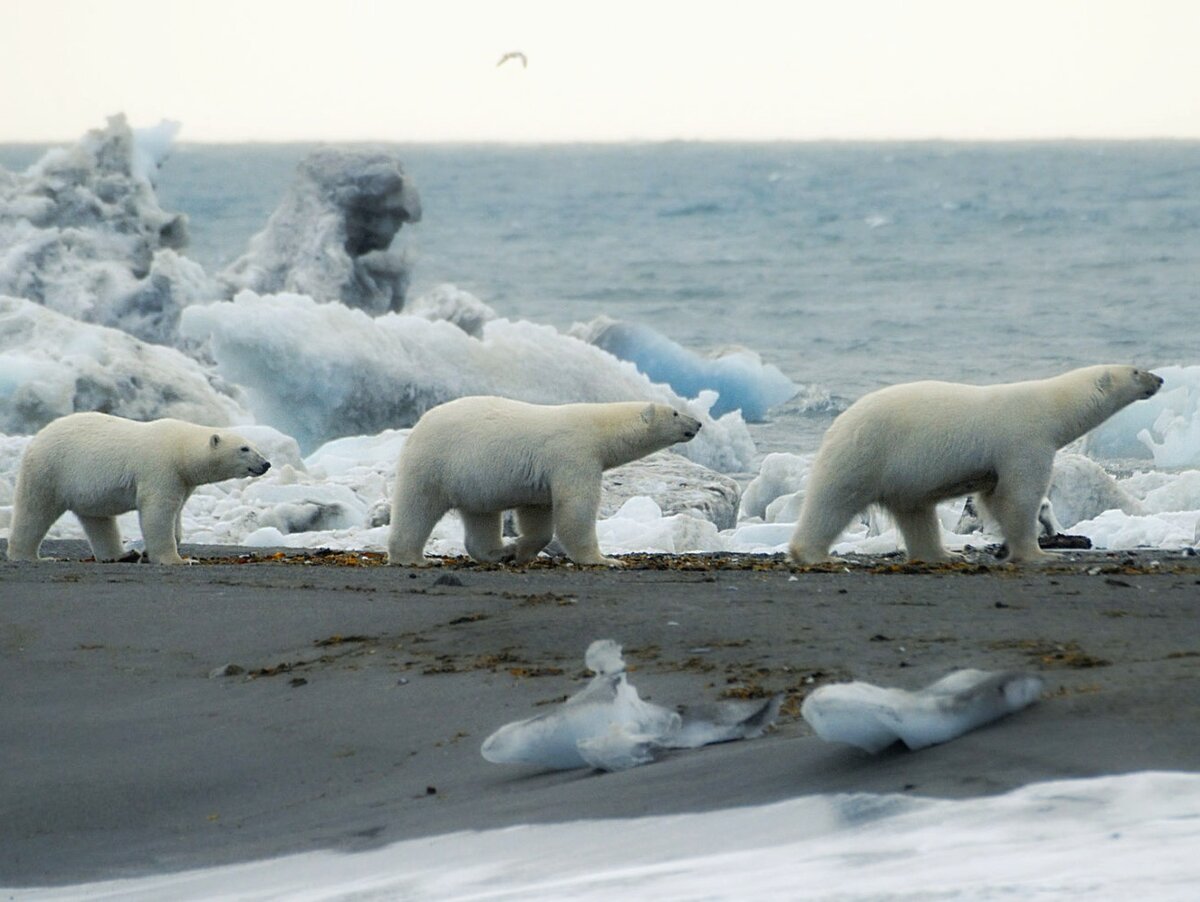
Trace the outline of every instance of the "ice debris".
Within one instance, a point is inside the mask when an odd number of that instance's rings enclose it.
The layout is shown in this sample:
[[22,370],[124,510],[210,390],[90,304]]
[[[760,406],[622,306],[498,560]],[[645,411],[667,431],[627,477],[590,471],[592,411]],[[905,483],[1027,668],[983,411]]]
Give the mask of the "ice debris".
[[980,726],[1026,707],[1037,699],[1044,683],[1038,676],[1010,671],[993,672],[966,669],[956,671],[917,691],[882,687],[859,681],[822,686],[807,696],[801,708],[802,716],[823,740],[852,744],[871,753],[877,752],[900,740],[910,749],[915,750],[954,739]]
[[554,769],[589,767],[614,772],[647,763],[669,749],[687,749],[715,743],[760,736],[776,719],[783,696],[752,703],[728,703],[710,711],[674,711],[642,700],[628,681],[620,645],[611,639],[593,641],[586,651],[586,666],[596,674],[585,688],[551,711],[525,720],[506,724],[487,738],[481,747],[483,757],[490,762],[532,764]]

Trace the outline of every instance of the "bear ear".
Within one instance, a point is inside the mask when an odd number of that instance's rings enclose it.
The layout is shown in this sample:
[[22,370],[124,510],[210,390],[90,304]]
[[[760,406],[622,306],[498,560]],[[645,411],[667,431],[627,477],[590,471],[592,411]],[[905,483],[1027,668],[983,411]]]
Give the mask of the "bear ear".
[[656,409],[655,411],[655,406],[652,402],[644,408],[641,413],[641,419],[648,424],[654,420]]
[[211,449],[216,449],[219,445],[221,440],[219,433],[213,433],[210,438],[209,443]]

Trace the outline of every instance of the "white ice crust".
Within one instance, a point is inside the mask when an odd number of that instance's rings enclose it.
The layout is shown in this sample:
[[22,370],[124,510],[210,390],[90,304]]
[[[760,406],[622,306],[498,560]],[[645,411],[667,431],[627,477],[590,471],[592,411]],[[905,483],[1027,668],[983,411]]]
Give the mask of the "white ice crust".
[[946,742],[987,723],[1026,707],[1037,699],[1043,688],[1043,680],[1033,675],[1011,672],[993,672],[968,669],[956,671],[917,691],[881,687],[859,681],[822,686],[807,696],[801,707],[802,716],[823,740],[852,744],[873,754],[901,740],[911,751]]

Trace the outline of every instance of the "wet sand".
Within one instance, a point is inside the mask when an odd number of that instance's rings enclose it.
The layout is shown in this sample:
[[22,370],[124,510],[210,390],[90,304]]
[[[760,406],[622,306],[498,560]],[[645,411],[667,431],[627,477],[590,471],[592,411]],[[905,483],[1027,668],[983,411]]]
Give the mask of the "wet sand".
[[[981,555],[973,565],[926,569],[877,558],[800,571],[780,560],[731,556],[631,556],[621,572],[552,563],[516,570],[452,562],[426,569],[382,568],[377,555],[243,552],[226,548],[184,548],[203,562],[187,567],[89,563],[83,543],[57,542],[42,551],[71,562],[0,565],[0,886],[53,885],[243,861],[320,848],[365,849],[403,838],[524,823],[711,810],[829,792],[901,792],[948,798],[998,793],[1035,781],[1160,769],[1200,771],[1200,558],[1164,553],[1071,553],[1061,564],[1035,569],[1000,568]],[[784,692],[789,697],[777,727],[761,739],[672,753],[654,764],[614,774],[490,765],[478,754],[482,739],[502,724],[539,713],[584,685],[583,651],[598,637],[620,641],[641,695],[664,705]],[[850,678],[914,689],[960,667],[1030,670],[1043,676],[1047,691],[1035,706],[939,747],[912,753],[896,747],[875,756],[819,740],[799,717],[799,701],[818,684]]]

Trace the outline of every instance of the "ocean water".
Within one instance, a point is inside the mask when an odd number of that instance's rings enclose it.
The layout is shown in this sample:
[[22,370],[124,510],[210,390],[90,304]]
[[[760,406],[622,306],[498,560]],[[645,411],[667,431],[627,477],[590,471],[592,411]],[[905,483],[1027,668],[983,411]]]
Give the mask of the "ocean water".
[[[982,382],[1036,378],[1095,362],[1132,362],[1148,366],[1200,364],[1193,318],[1200,289],[1200,144],[1187,142],[1013,144],[657,144],[530,146],[393,145],[421,193],[425,217],[396,236],[416,261],[411,296],[440,282],[453,282],[490,304],[503,316],[563,327],[604,315],[648,325],[700,353],[735,345],[749,347],[805,388],[794,402],[774,409],[770,425],[754,428],[760,452],[813,450],[833,414],[862,393],[898,381],[927,378]],[[277,205],[309,145],[183,145],[177,145],[159,173],[157,188],[163,208],[189,214],[192,255],[212,273],[235,258]],[[0,146],[0,165],[21,168],[46,148]]]
[[[413,293],[440,282],[455,282],[508,316],[562,327],[602,315],[644,323],[701,352],[736,344],[752,348],[797,382],[844,402],[888,383],[924,378],[986,382],[1036,378],[1096,362],[1133,362],[1149,366],[1200,363],[1193,320],[1200,294],[1200,145],[1190,143],[978,145],[722,145],[680,144],[544,147],[399,147],[399,153],[422,195],[425,218],[396,237],[415,258]],[[232,260],[277,202],[304,147],[212,148],[184,145],[165,163],[158,188],[164,206],[191,216],[194,256],[211,269]],[[787,404],[774,418],[789,419]]]

